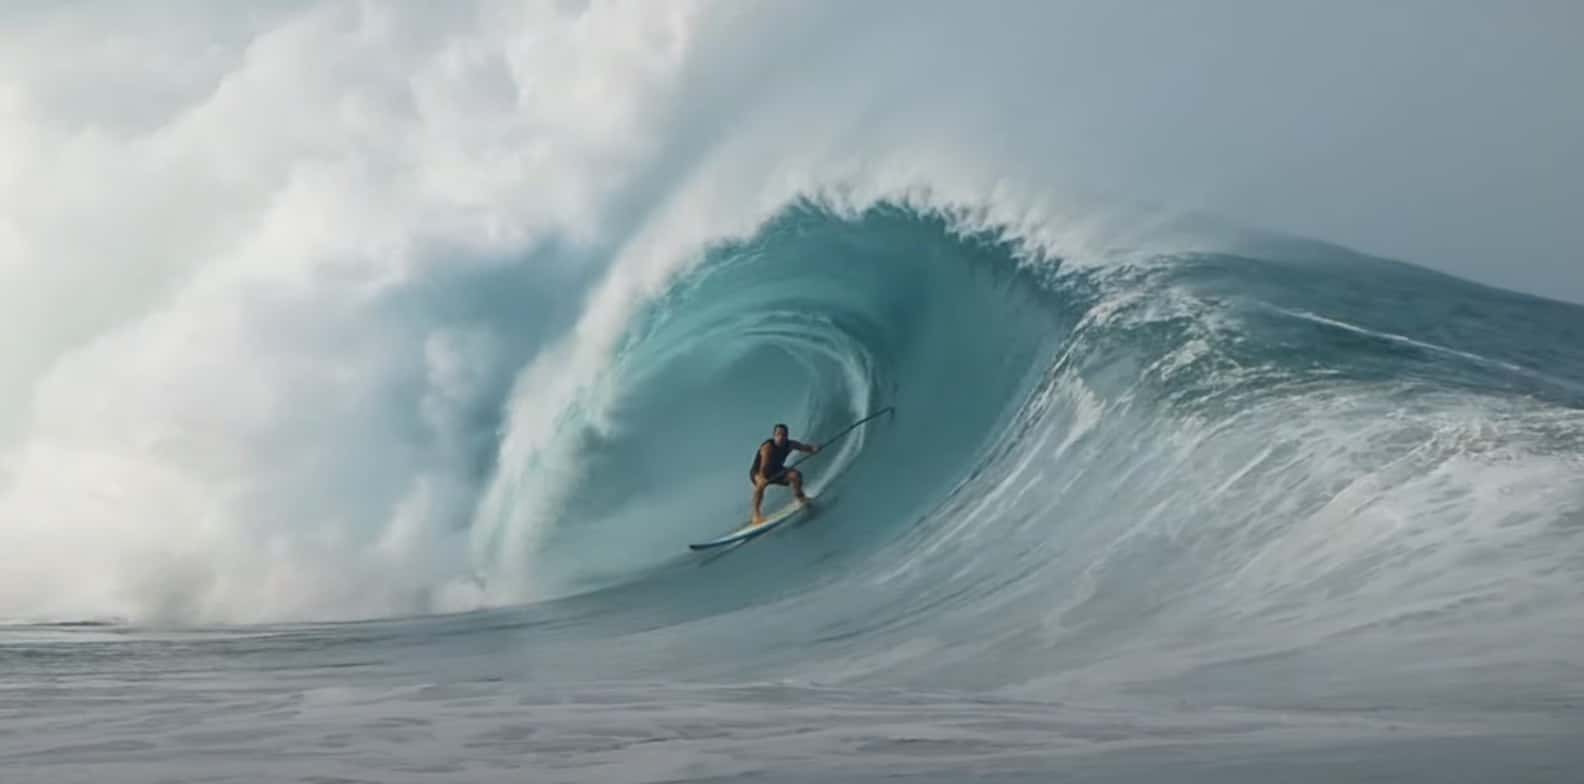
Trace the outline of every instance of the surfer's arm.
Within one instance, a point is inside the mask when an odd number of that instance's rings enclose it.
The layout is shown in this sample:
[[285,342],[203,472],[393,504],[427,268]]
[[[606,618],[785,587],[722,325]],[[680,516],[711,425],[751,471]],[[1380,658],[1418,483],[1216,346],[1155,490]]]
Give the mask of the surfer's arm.
[[813,453],[817,452],[819,448],[817,444],[809,444],[793,441],[793,448],[799,451]]

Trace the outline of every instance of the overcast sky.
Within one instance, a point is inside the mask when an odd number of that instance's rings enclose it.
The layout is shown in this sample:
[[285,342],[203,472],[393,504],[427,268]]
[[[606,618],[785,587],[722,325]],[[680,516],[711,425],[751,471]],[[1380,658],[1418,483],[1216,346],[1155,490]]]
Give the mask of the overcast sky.
[[[908,13],[868,5],[857,44],[874,70],[890,72],[887,41],[902,28],[936,31],[900,47],[917,80],[897,79],[898,104],[927,105],[931,90],[985,110],[985,144],[1011,147],[1056,179],[1071,177],[1083,186],[1180,207],[1200,208],[1254,226],[1288,231],[1438,268],[1481,281],[1584,302],[1584,255],[1578,229],[1584,212],[1584,2],[1342,2],[1174,2],[946,4]],[[851,79],[865,79],[864,65],[852,62]]]
[[[733,121],[734,113],[792,104],[813,135],[843,127],[858,155],[885,133],[904,137],[951,128],[952,144],[1006,149],[999,166],[1044,172],[1053,184],[1217,214],[1262,228],[1284,229],[1527,291],[1584,302],[1584,260],[1575,241],[1584,173],[1584,4],[1565,0],[1504,3],[1443,1],[1267,3],[1213,2],[808,3],[710,6],[670,3],[689,35],[691,62],[757,75],[763,90],[668,92],[702,102],[680,110]],[[107,145],[143,143],[247,74],[247,63],[286,43],[314,12],[357,4],[281,2],[246,4],[12,3],[0,16],[0,177],[42,174],[10,192],[0,240],[24,247],[9,264],[62,265],[40,227],[86,207],[111,230],[129,220],[61,174],[93,168]],[[278,111],[313,111],[322,93],[363,90],[382,81],[401,87],[402,68],[416,68],[413,52],[457,30],[460,43],[480,19],[507,18],[521,36],[535,35],[535,12],[504,14],[471,4],[369,3],[373,17],[423,16],[364,34],[391,38],[348,59],[301,41],[304,53],[339,63],[316,70],[295,108],[288,93],[267,96]],[[628,47],[617,25],[606,24],[611,41],[595,41],[587,24],[556,45],[576,49]],[[549,69],[532,88],[542,94],[588,91],[588,73],[558,85]],[[293,139],[267,140],[254,130],[247,143],[273,161]],[[153,279],[182,261],[141,259]],[[236,144],[234,129],[219,125],[211,144]],[[127,177],[131,162],[96,171],[99,178]],[[550,39],[565,26],[546,23],[537,32]],[[489,41],[471,41],[477,56],[488,56]]]

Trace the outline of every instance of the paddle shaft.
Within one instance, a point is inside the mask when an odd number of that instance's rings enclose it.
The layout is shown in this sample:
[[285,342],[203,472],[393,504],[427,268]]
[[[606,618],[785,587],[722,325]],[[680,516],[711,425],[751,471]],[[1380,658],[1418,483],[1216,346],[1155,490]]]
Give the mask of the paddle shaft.
[[770,477],[772,481],[781,477],[788,471],[805,461],[823,452],[826,445],[842,438],[860,426],[887,413],[894,411],[894,406],[886,406],[853,423],[837,433],[817,443],[820,451],[803,457],[784,467]]

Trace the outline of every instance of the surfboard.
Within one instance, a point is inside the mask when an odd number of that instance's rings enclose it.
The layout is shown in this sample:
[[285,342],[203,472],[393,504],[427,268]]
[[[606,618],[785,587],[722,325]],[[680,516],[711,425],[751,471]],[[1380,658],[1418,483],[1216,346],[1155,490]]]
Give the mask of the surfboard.
[[813,495],[809,496],[811,503],[807,506],[800,505],[795,502],[767,516],[764,523],[757,525],[749,524],[713,540],[689,545],[690,549],[697,551],[710,549],[748,540],[762,534],[795,517],[800,512],[808,511],[818,499]]

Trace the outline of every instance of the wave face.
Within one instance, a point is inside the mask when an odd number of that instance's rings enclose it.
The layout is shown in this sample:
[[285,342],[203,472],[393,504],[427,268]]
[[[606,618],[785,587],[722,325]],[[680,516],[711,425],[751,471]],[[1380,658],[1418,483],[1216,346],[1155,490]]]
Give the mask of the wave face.
[[[583,594],[555,612],[622,617],[604,630],[644,628],[647,655],[605,654],[579,633],[563,647],[545,640],[528,656],[569,678],[627,671],[713,679],[798,676],[812,681],[983,689],[1054,695],[1127,692],[1279,703],[1441,699],[1483,704],[1575,683],[1584,576],[1584,421],[1578,308],[1509,294],[1323,246],[1265,243],[1265,253],[1173,254],[1092,268],[1032,254],[940,214],[886,203],[849,215],[795,203],[749,238],[716,246],[632,321],[587,412],[562,428],[556,511],[513,551],[508,528],[481,525],[496,580],[524,572],[540,597]],[[897,409],[806,466],[814,491],[828,499],[819,515],[720,556],[701,558],[681,550],[746,516],[750,454],[775,421],[788,421],[795,437],[817,438],[885,404]]]
[[[795,199],[742,237],[718,239],[638,293],[610,285],[631,279],[619,264],[578,310],[544,302],[513,352],[485,352],[504,367],[525,366],[512,384],[498,368],[473,381],[507,401],[499,418],[476,399],[459,414],[473,446],[447,450],[476,478],[471,522],[434,537],[426,572],[380,575],[363,563],[334,584],[302,580],[297,598],[339,597],[390,579],[418,613],[457,607],[519,606],[509,628],[555,621],[521,656],[565,680],[655,677],[728,681],[770,677],[823,683],[989,690],[1039,697],[1143,695],[1281,705],[1537,701],[1583,682],[1577,660],[1584,609],[1584,350],[1576,335],[1584,309],[1501,291],[1324,245],[1257,237],[1222,252],[1135,253],[1103,263],[1056,256],[978,211],[883,199],[858,207]],[[814,441],[885,405],[896,411],[850,434],[805,466],[820,514],[723,553],[698,556],[684,546],[733,528],[748,514],[750,456],[775,421]],[[493,272],[417,283],[515,307],[510,276]],[[155,598],[226,595],[210,572],[160,574]],[[403,289],[378,308],[411,317],[417,296]],[[767,508],[787,502],[785,490],[772,489]]]
[[[796,200],[744,237],[719,240],[625,308],[604,309],[596,286],[578,318],[547,305],[523,334],[540,336],[559,317],[568,339],[524,338],[505,419],[482,418],[469,432],[498,431],[497,443],[467,452],[479,481],[472,522],[437,541],[416,610],[445,609],[447,603],[523,606],[530,626],[557,621],[521,655],[558,678],[799,679],[807,682],[989,690],[1044,697],[1142,695],[1272,704],[1497,703],[1524,695],[1543,702],[1562,684],[1577,684],[1584,585],[1584,362],[1576,332],[1584,311],[1321,245],[1257,237],[1228,252],[1152,253],[1096,265],[1049,254],[974,212],[882,200],[857,209]],[[887,404],[896,412],[856,431],[804,466],[821,513],[728,552],[699,556],[684,547],[736,526],[748,513],[747,464],[775,421],[814,441]],[[507,284],[495,272],[479,280],[422,284],[476,293]],[[211,585],[177,571],[162,592]],[[785,490],[772,489],[766,508],[788,502]],[[352,587],[380,579],[348,570]]]
[[[815,441],[888,404],[901,412],[884,423],[859,429],[805,467],[814,492],[827,495],[832,531],[844,531],[860,549],[876,545],[937,504],[975,468],[979,453],[1018,408],[1049,352],[1062,316],[1007,260],[1010,249],[989,236],[952,239],[943,224],[898,207],[879,207],[851,221],[806,204],[791,207],[750,239],[718,246],[634,319],[601,381],[597,404],[580,407],[554,447],[563,466],[554,515],[527,520],[509,516],[505,525],[539,525],[528,551],[513,551],[507,544],[517,531],[483,523],[479,550],[491,554],[498,580],[519,571],[532,579],[531,596],[556,596],[611,584],[675,562],[684,545],[745,520],[749,509],[747,475],[754,451],[778,421],[789,423],[795,438]],[[783,504],[785,491],[774,490],[767,504]],[[514,569],[507,561],[532,560],[527,570]],[[523,471],[540,471],[542,462],[528,462]]]

